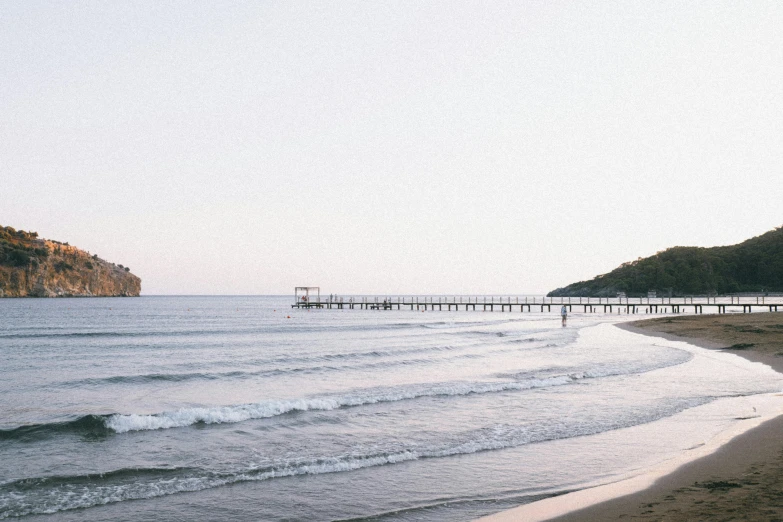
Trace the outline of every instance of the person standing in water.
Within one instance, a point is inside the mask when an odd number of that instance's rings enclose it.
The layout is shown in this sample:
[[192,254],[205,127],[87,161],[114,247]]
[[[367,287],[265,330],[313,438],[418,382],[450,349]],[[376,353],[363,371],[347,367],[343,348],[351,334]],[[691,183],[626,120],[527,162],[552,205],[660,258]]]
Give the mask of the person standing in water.
[[561,309],[562,325],[564,327],[566,326],[567,316],[567,309],[565,305],[562,305]]

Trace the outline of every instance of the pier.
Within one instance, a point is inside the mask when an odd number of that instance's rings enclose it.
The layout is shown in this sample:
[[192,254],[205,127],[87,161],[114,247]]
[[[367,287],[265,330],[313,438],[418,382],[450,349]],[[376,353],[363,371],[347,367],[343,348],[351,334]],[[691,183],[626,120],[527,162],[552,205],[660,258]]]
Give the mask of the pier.
[[534,312],[552,312],[552,307],[557,313],[563,305],[570,312],[614,314],[672,314],[691,313],[695,314],[712,313],[751,313],[755,311],[783,312],[783,295],[686,296],[682,297],[567,297],[513,296],[347,296],[332,295],[321,297],[320,292],[310,298],[302,299],[300,293],[291,308],[316,308],[362,310],[476,311],[529,313]]

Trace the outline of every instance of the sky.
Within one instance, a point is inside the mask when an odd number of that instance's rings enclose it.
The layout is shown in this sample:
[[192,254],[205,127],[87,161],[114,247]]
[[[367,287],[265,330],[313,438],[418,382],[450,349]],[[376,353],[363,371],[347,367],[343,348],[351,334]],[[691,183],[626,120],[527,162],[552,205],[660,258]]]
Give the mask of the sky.
[[783,2],[771,2],[385,1],[36,2],[0,2],[0,223],[69,243],[131,268],[142,280],[142,294],[289,294],[295,286],[320,286],[326,294],[536,294],[608,272],[620,264],[674,246],[732,245],[783,224]]

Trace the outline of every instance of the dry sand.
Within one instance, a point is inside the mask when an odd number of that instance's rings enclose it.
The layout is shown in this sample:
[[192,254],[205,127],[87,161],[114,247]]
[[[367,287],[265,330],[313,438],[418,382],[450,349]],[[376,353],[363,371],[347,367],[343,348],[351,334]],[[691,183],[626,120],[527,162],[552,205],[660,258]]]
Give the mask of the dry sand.
[[[652,486],[639,492],[609,500],[553,519],[559,522],[572,521],[636,521],[783,521],[783,415],[736,437],[713,453],[687,464],[654,482]],[[783,374],[783,313],[759,313],[753,314],[679,316],[652,319],[617,325],[632,331],[682,341],[712,349],[724,349],[753,361],[766,363]],[[525,520],[514,516],[506,520]],[[503,515],[513,515],[514,510],[510,510]]]

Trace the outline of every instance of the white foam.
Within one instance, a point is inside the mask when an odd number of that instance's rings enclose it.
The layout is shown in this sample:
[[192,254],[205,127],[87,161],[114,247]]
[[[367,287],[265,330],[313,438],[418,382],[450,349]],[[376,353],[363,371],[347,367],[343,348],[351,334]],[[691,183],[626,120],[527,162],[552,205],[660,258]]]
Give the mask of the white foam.
[[115,414],[106,419],[106,426],[118,433],[184,427],[199,423],[210,424],[236,423],[256,419],[268,418],[294,412],[327,411],[341,408],[438,396],[459,396],[510,391],[521,391],[533,389],[567,385],[581,380],[644,372],[679,364],[687,361],[693,356],[688,352],[671,348],[669,352],[658,352],[666,355],[650,361],[636,361],[620,364],[599,364],[583,370],[567,369],[563,373],[508,381],[431,383],[396,387],[359,390],[350,394],[293,399],[268,400],[250,404],[209,407],[184,408],[175,411],[149,415],[131,414]]
[[[631,494],[648,488],[658,479],[673,472],[682,465],[714,452],[731,439],[775,417],[783,415],[783,403],[778,392],[733,396],[729,386],[720,386],[728,395],[707,404],[686,410],[682,413],[645,426],[650,433],[661,429],[671,437],[694,437],[685,427],[690,426],[708,427],[702,440],[692,438],[695,444],[679,449],[674,445],[664,458],[649,468],[634,469],[610,478],[600,478],[576,491],[527,504],[478,519],[482,522],[542,521],[552,519],[615,498]],[[605,346],[633,345],[641,343],[686,350],[698,358],[701,367],[708,365],[716,370],[710,377],[710,381],[721,380],[724,376],[734,377],[743,372],[758,379],[769,379],[771,387],[782,376],[766,364],[750,361],[734,354],[701,348],[682,341],[676,341],[630,332],[604,324],[584,331],[583,342],[601,342]],[[748,412],[752,408],[754,414],[738,416],[738,412]],[[717,419],[719,423],[710,425],[705,419]],[[623,433],[622,438],[625,444],[630,437]]]
[[437,396],[457,396],[529,389],[569,384],[580,377],[576,376],[562,375],[549,378],[506,382],[467,382],[445,383],[373,390],[344,395],[297,399],[271,400],[250,404],[215,407],[185,408],[171,412],[149,415],[131,414],[127,415],[115,414],[106,419],[106,426],[118,433],[137,431],[183,427],[198,423],[212,424],[235,423],[255,419],[267,418],[293,412],[315,411],[327,411],[350,406],[356,406]]
[[[564,495],[560,495],[513,508],[478,519],[474,522],[514,522],[522,520],[533,522],[550,520],[587,507],[616,498],[639,492],[650,487],[660,478],[672,473],[684,464],[713,453],[733,438],[773,418],[783,414],[783,404],[778,393],[753,395],[754,407],[760,412],[757,416],[746,418],[723,429],[714,436],[699,444],[669,458],[646,470],[637,470],[615,477],[608,483],[598,482]],[[737,398],[722,400],[728,402]],[[701,406],[708,409],[711,405]]]
[[526,426],[499,425],[466,432],[455,440],[437,442],[432,445],[415,448],[405,448],[376,454],[324,456],[258,467],[252,465],[244,469],[221,472],[197,471],[189,476],[168,476],[151,480],[138,479],[129,484],[125,481],[115,484],[105,483],[102,478],[90,482],[80,481],[73,483],[47,485],[43,481],[40,488],[15,490],[11,487],[0,495],[0,518],[39,514],[103,505],[128,500],[153,498],[183,492],[198,491],[240,482],[259,481],[292,476],[337,473],[427,458],[439,458],[514,447],[533,442],[591,434],[623,427],[639,422],[643,423],[689,407],[694,404],[679,404],[648,412],[648,418],[631,417],[624,419],[615,418],[611,424],[598,423],[590,427],[580,426],[576,429],[557,423],[548,430],[532,429]]

